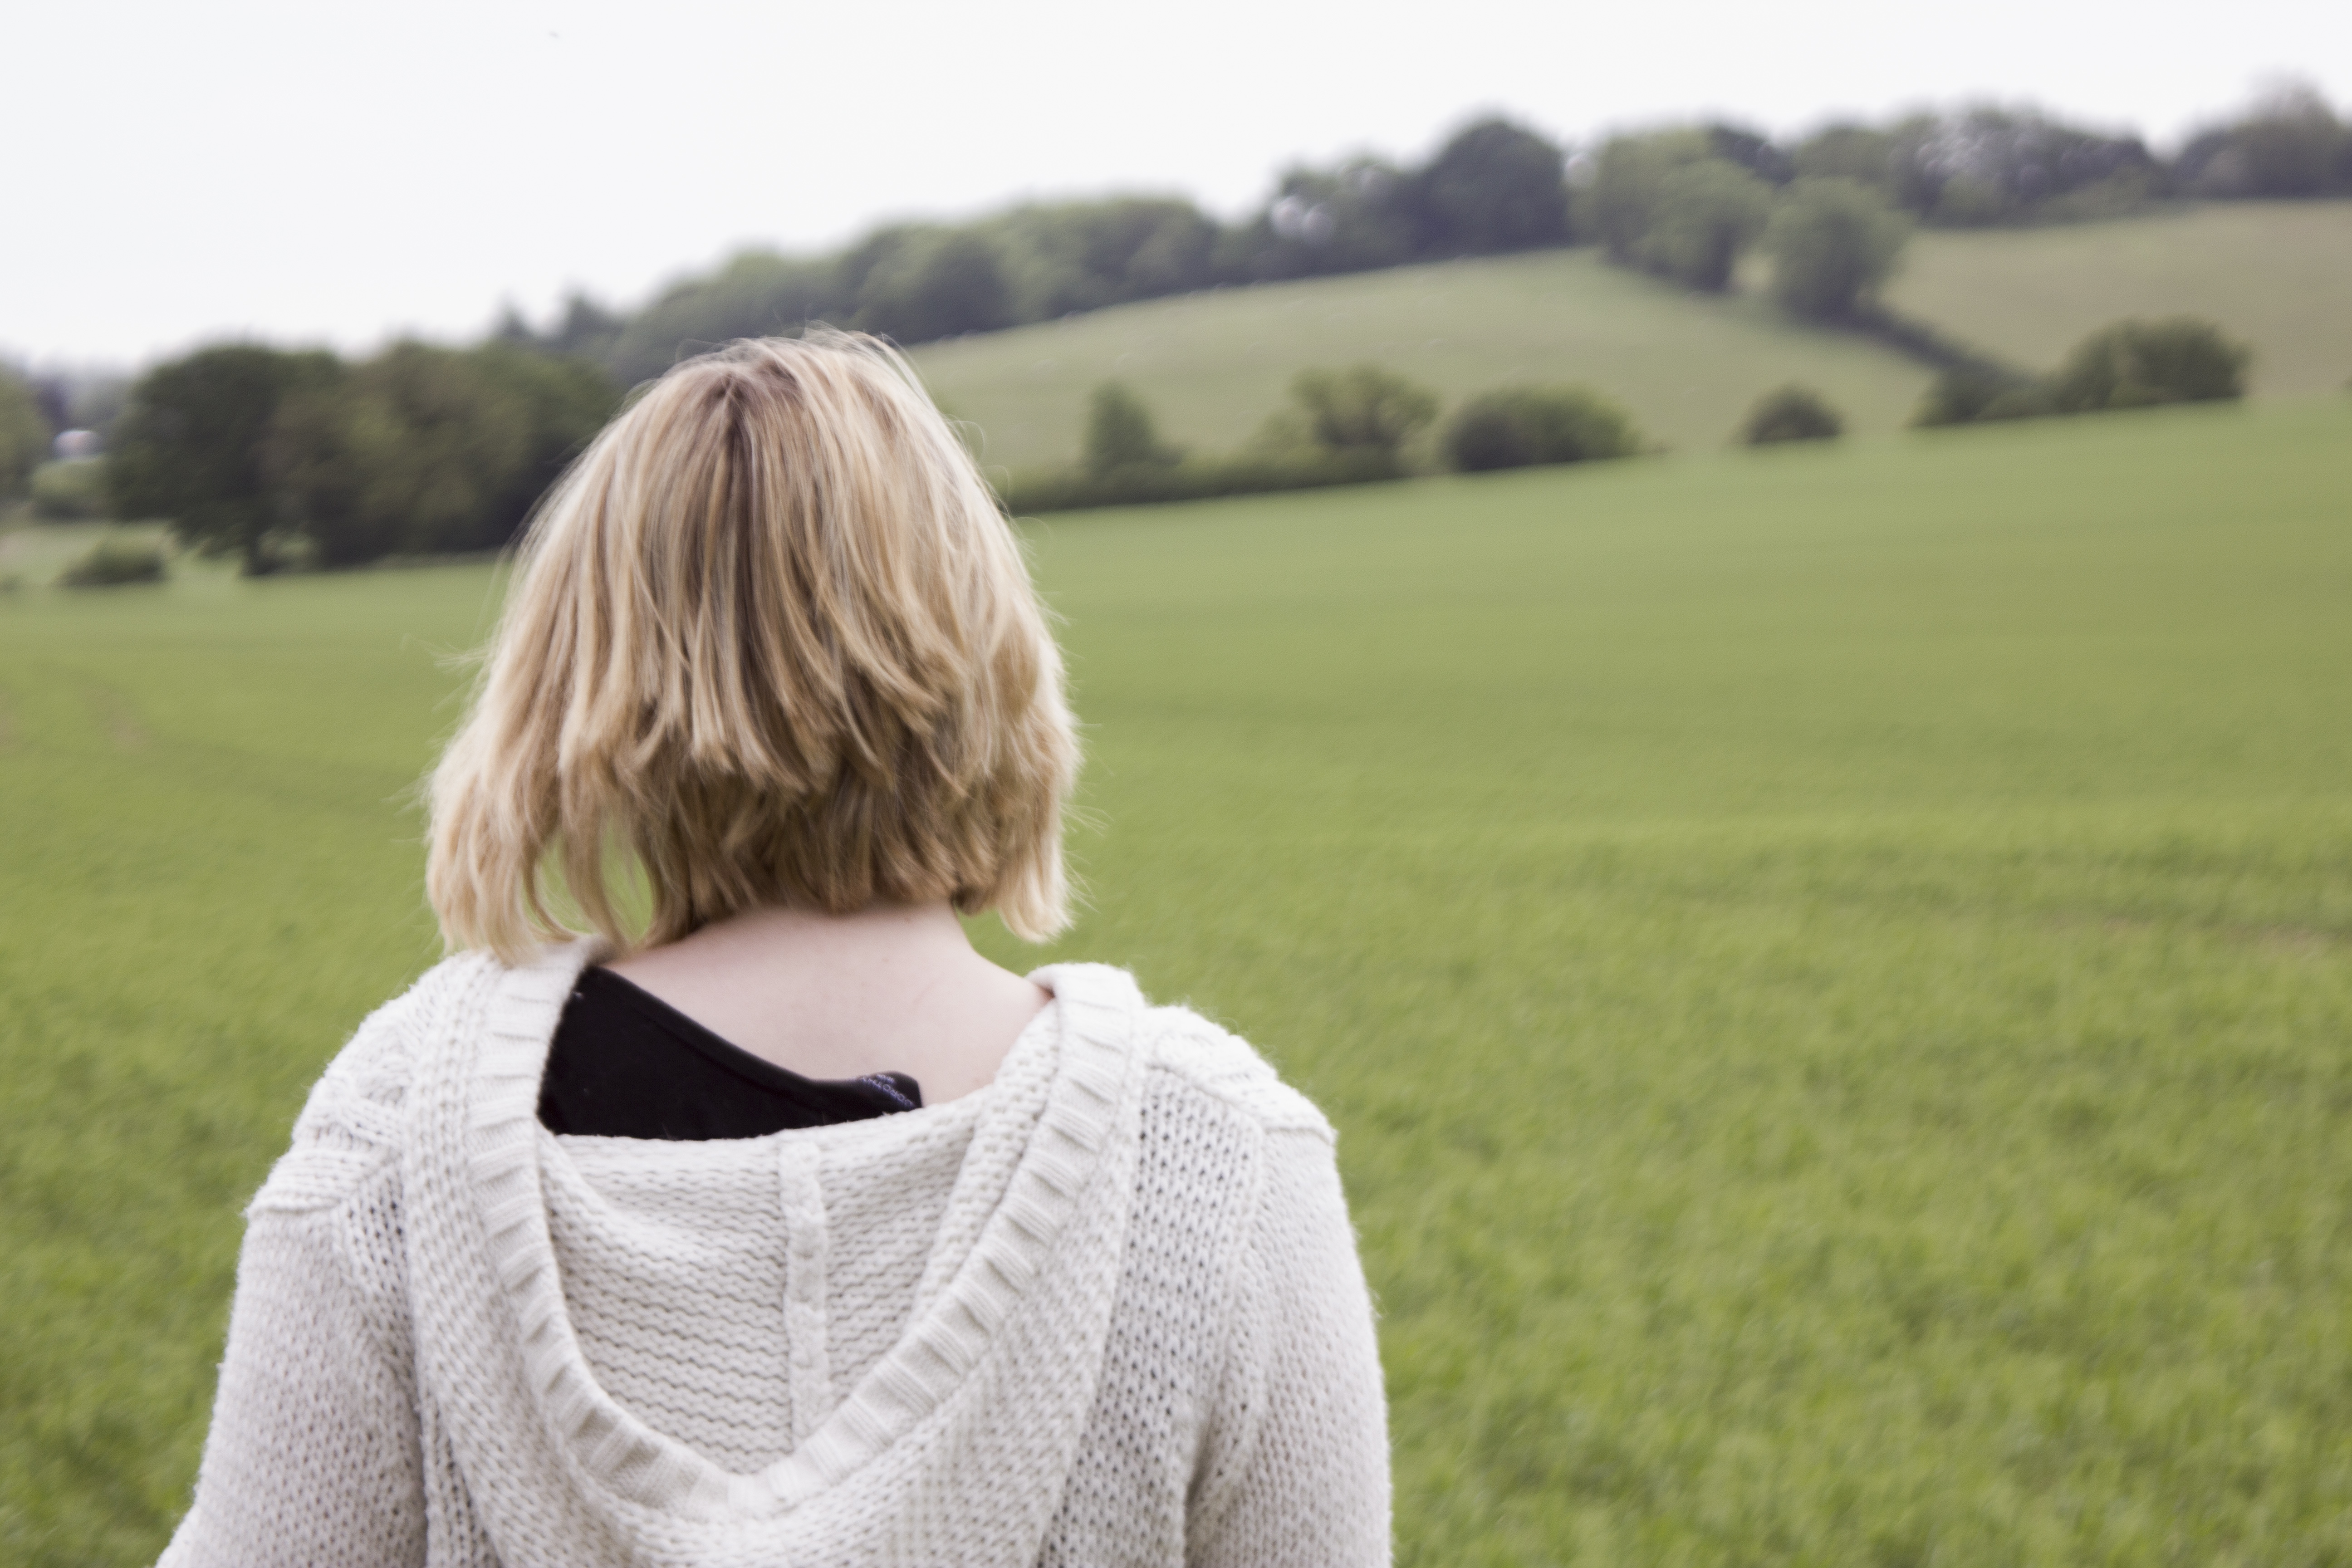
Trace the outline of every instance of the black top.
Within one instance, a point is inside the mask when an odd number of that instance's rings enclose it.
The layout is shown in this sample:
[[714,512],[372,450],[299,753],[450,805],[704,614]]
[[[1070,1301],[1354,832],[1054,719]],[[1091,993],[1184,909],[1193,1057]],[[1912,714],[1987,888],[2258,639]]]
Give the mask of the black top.
[[760,1137],[777,1131],[870,1119],[921,1106],[917,1080],[896,1071],[845,1080],[809,1079],[752,1055],[615,973],[594,966],[583,972],[562,1015],[551,1045],[538,1106],[540,1122],[556,1133],[676,1141]]

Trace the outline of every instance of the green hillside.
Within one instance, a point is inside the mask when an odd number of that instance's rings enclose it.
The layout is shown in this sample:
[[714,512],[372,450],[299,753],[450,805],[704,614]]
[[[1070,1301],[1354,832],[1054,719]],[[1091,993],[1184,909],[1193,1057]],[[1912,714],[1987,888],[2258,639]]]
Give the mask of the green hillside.
[[[1089,903],[1054,955],[1107,960],[1245,1030],[1329,1112],[1380,1310],[1396,1449],[1400,1564],[2326,1563],[2352,1560],[2352,630],[2342,592],[2352,574],[2352,399],[2112,416],[1769,454],[1729,453],[1093,515],[1037,528],[1037,569],[1066,625],[1089,754],[1076,853]],[[0,598],[0,1562],[33,1567],[151,1563],[186,1500],[213,1386],[243,1204],[284,1142],[308,1081],[362,1015],[434,956],[408,787],[453,719],[451,650],[483,633],[499,581],[472,566]],[[983,923],[982,942],[1016,965],[1039,958]]]
[[942,403],[985,432],[987,461],[1016,468],[1075,457],[1087,389],[1114,375],[1131,382],[1157,409],[1171,439],[1213,451],[1238,446],[1286,396],[1289,379],[1305,366],[1376,360],[1427,383],[1451,400],[1507,381],[1586,381],[1626,404],[1651,435],[1682,449],[1721,446],[1759,393],[1792,379],[1818,386],[1864,432],[1892,429],[1906,419],[1928,375],[1907,361],[1872,343],[1796,327],[1759,299],[1697,297],[1603,263],[1589,249],[1463,261],[1347,277],[1210,292],[1116,308],[1045,324],[930,345],[915,355]]
[[1916,237],[1889,296],[1893,305],[2031,369],[2050,369],[2080,337],[2123,316],[2187,313],[2210,318],[2257,349],[2251,384],[2256,395],[2296,395],[2340,389],[2352,380],[2352,201],[2219,204],[2117,222],[2021,230],[1922,232]]

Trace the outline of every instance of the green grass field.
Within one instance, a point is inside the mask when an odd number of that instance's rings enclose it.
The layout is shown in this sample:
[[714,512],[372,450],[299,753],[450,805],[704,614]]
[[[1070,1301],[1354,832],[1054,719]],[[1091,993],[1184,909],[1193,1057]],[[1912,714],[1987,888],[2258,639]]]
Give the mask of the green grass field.
[[2336,392],[2352,381],[2352,201],[2221,204],[2110,223],[2005,231],[1927,231],[1916,236],[1889,294],[1892,304],[2032,369],[2052,368],[2081,337],[2119,318],[2187,313],[2209,318],[2256,348],[2251,388],[2260,397]]
[[1699,297],[1603,263],[1589,249],[1467,261],[1193,295],[1103,310],[1057,322],[954,341],[920,349],[915,356],[943,404],[984,431],[986,461],[1015,468],[1076,458],[1088,389],[1104,379],[1127,379],[1151,403],[1169,438],[1213,453],[1236,447],[1285,400],[1299,368],[1375,361],[1425,383],[1452,404],[1475,392],[1514,382],[1587,382],[1622,402],[1652,437],[1689,450],[1721,447],[1759,395],[1792,379],[1821,388],[1861,432],[1889,431],[1904,423],[1929,379],[1927,372],[1873,342],[1796,327],[1759,299]]
[[[1034,535],[1089,723],[1087,915],[1058,952],[1114,961],[1245,1030],[1331,1113],[1384,1326],[1404,1564],[2346,1564],[2352,1548],[2352,399],[2140,415],[1059,519]],[[243,1202],[282,1142],[307,1082],[360,1016],[431,958],[408,785],[455,715],[441,653],[480,634],[497,586],[487,569],[443,569],[84,595],[29,592],[0,603],[0,1052],[10,1089],[0,1113],[0,1562],[131,1564],[152,1557],[185,1500],[207,1408]]]

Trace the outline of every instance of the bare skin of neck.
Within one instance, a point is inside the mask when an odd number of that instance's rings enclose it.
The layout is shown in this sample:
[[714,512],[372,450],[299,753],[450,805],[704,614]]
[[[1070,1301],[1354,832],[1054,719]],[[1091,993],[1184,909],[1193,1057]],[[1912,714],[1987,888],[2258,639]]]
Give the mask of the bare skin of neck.
[[971,947],[953,910],[944,901],[917,905],[877,905],[845,915],[787,907],[753,910],[608,965],[615,973],[742,1048],[793,1072],[817,1079],[844,1079],[896,1069],[917,1079],[926,1106],[955,1100],[988,1084],[1019,1034],[1051,998],[1046,991],[988,961]]

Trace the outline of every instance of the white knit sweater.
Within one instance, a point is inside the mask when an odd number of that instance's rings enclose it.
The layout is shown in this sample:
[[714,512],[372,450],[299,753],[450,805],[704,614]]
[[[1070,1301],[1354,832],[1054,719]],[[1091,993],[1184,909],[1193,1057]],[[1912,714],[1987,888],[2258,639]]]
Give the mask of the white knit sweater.
[[1370,1311],[1322,1118],[1240,1041],[1183,1009],[1150,1009],[1122,971],[1069,964],[1036,973],[1054,995],[985,1090],[945,1105],[835,1127],[699,1144],[552,1136],[535,1121],[536,1092],[558,1015],[593,947],[581,942],[515,970],[474,954],[447,961],[366,1022],[314,1089],[292,1144],[252,1204],[218,1397],[194,1504],[163,1560],[167,1564],[673,1565],[1373,1564],[1390,1556],[1384,1406]]

